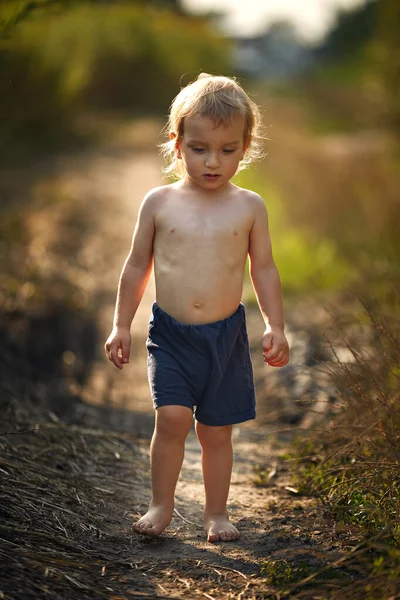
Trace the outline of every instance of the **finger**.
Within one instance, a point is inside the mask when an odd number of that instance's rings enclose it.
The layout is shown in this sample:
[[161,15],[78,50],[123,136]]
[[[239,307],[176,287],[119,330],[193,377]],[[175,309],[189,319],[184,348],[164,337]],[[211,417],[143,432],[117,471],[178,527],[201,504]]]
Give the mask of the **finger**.
[[122,342],[122,361],[123,363],[127,363],[129,362],[130,354],[130,344],[126,343],[127,342]]
[[269,365],[274,366],[279,363],[282,362],[284,356],[284,352],[283,351],[279,351],[275,356],[270,356],[269,354],[266,358],[266,361]]
[[264,357],[269,362],[270,360],[274,360],[278,355],[280,353],[279,348],[280,347],[272,347],[272,349],[268,351],[263,353]]
[[288,362],[287,360],[283,360],[282,362],[272,364],[268,364],[268,366],[271,366],[273,368],[281,368],[285,366]]
[[281,367],[285,366],[288,362],[288,358],[285,352],[283,350],[274,361],[270,362],[268,360],[268,364],[273,367]]
[[273,357],[269,362],[277,363],[282,361],[284,357],[284,351],[279,351],[281,352],[277,352],[276,356]]
[[111,347],[109,354],[110,359],[117,368],[122,369],[122,364],[121,360],[118,355],[118,347],[114,345],[114,346]]
[[270,351],[273,345],[273,338],[272,334],[267,334],[263,339],[262,343],[262,347],[264,352]]

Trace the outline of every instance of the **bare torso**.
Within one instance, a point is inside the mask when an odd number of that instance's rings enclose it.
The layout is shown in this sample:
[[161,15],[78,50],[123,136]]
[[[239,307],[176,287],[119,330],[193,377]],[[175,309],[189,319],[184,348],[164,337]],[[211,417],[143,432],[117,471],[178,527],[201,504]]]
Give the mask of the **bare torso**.
[[242,293],[244,272],[249,246],[249,237],[254,219],[254,213],[251,193],[232,184],[222,192],[212,194],[196,193],[183,187],[178,183],[158,189],[159,200],[154,218],[155,226],[155,234],[153,246],[157,304],[177,320],[183,323],[199,324],[213,322],[227,317],[234,313],[240,302]]

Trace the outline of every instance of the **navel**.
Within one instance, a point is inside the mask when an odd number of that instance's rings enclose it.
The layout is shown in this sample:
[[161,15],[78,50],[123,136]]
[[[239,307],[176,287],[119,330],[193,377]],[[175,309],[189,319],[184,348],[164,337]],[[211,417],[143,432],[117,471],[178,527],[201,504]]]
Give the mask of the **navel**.
[[201,303],[197,301],[195,302],[194,303],[194,307],[198,309],[201,307]]
[[235,236],[239,235],[238,234],[238,233],[235,229],[233,232],[234,237]]
[[175,228],[173,228],[169,230],[169,233],[174,233],[175,232]]

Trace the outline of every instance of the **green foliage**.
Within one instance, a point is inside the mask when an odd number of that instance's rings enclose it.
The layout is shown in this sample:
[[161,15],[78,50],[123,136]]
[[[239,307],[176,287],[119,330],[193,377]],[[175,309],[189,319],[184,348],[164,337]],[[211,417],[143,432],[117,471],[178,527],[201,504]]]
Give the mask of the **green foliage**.
[[269,154],[261,165],[240,175],[239,183],[260,193],[268,207],[274,254],[279,268],[285,292],[309,292],[354,287],[364,271],[367,275],[365,283],[369,289],[382,279],[382,273],[395,274],[400,263],[400,240],[397,229],[398,217],[399,180],[397,174],[399,163],[398,149],[390,136],[378,131],[368,131],[350,135],[315,136],[311,130],[315,123],[314,116],[303,102],[296,103],[294,98],[285,99],[270,97],[265,106],[274,129],[273,141],[267,141]]
[[83,110],[101,110],[124,111],[133,114],[166,113],[169,103],[179,90],[181,77],[185,73],[196,74],[200,69],[223,72],[228,69],[230,58],[229,44],[213,32],[205,20],[190,18],[176,12],[159,8],[157,3],[140,3],[118,2],[95,4],[88,1],[76,4],[55,3],[54,7],[35,11],[15,28],[11,37],[2,43],[0,50],[0,69],[4,75],[0,83],[0,112],[8,117],[0,124],[3,140],[11,141],[15,136],[43,136],[50,130],[69,128],[75,116]]
[[[71,7],[72,4],[79,5],[79,0],[4,0],[0,5],[0,37],[10,37],[14,32],[16,27],[21,23],[32,17],[42,16],[45,10],[60,10]],[[126,0],[129,4],[143,6],[150,5],[160,9],[168,9],[177,13],[182,12],[179,4],[179,0]],[[110,4],[115,0],[102,0],[103,4],[107,3]],[[89,3],[95,4],[98,0],[85,0]]]
[[278,587],[279,591],[284,591],[289,585],[302,579],[309,574],[309,566],[304,562],[296,564],[284,559],[276,560],[268,559],[261,562],[260,568],[261,574],[265,576],[270,584]]
[[370,0],[354,7],[337,11],[336,19],[333,26],[325,39],[322,43],[321,53],[330,59],[347,58],[352,55],[369,42],[375,33],[379,7],[378,6],[378,0]]
[[370,93],[376,94],[382,107],[382,115],[385,123],[392,127],[399,133],[400,127],[400,55],[399,32],[400,4],[395,0],[381,0],[379,4],[379,12],[377,33],[369,48],[370,66],[369,72],[370,82]]
[[304,562],[299,564],[286,559],[268,559],[261,562],[260,567],[261,573],[280,595],[284,600],[307,600],[311,598],[322,600],[390,600],[398,597],[400,582],[400,570],[399,566],[400,552],[397,548],[388,547],[380,542],[372,540],[353,547],[337,561],[326,565],[310,565]]
[[339,124],[346,130],[350,128],[386,126],[398,133],[400,125],[400,50],[398,28],[400,13],[400,4],[395,0],[370,0],[349,9],[339,11],[335,22],[331,30],[316,52],[316,67],[306,82],[307,94],[317,115],[335,127]]
[[341,257],[335,239],[308,232],[305,226],[295,227],[285,213],[287,209],[284,199],[280,195],[276,186],[268,185],[262,178],[259,171],[250,170],[241,172],[237,178],[238,185],[254,190],[263,197],[268,209],[270,224],[270,229],[273,245],[274,257],[280,273],[284,293],[294,294],[304,292],[327,291],[338,289],[348,284],[353,274],[352,265]]

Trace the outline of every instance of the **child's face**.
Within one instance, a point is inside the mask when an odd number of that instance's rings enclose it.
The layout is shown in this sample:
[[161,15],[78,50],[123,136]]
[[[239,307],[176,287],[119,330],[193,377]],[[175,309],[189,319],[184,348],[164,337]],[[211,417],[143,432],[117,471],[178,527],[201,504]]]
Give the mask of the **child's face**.
[[245,121],[244,117],[238,116],[228,123],[216,127],[213,121],[206,117],[198,115],[185,119],[183,137],[176,142],[177,158],[182,159],[187,175],[191,182],[206,190],[213,190],[220,189],[227,184],[236,172],[240,161],[243,157],[246,147],[244,140],[244,131]]

